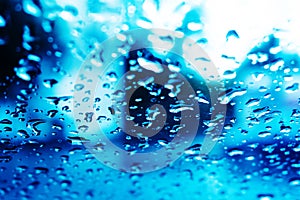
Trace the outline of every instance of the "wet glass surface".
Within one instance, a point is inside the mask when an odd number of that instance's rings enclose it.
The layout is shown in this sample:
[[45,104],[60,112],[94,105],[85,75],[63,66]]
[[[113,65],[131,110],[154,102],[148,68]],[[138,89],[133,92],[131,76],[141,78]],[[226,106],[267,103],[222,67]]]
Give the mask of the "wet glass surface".
[[[0,67],[0,199],[184,199],[299,199],[300,193],[300,142],[299,38],[297,6],[278,2],[272,3],[246,2],[242,3],[209,1],[161,1],[155,0],[107,1],[85,0],[80,2],[56,0],[2,0],[0,4]],[[140,39],[150,43],[150,47],[134,49],[137,38],[131,38],[127,32],[138,28],[149,29],[149,37]],[[155,154],[139,163],[129,159],[137,155],[145,155],[162,149],[168,149],[162,154]],[[103,135],[121,150],[115,152],[104,139],[99,136],[99,126]],[[192,57],[200,53],[193,48],[194,44],[207,53],[204,57]],[[218,71],[214,77],[204,75],[214,66]],[[155,131],[154,137],[147,135],[145,129]],[[103,68],[105,63],[107,68],[97,75],[95,69]],[[194,40],[193,44],[185,44],[185,37]],[[150,172],[144,173],[144,165],[150,166]],[[183,136],[174,143],[174,138],[182,132]],[[116,54],[107,54],[117,45]],[[128,168],[123,168],[127,162],[133,164]],[[156,30],[173,31],[167,34]],[[122,151],[130,155],[124,159]],[[165,49],[154,49],[161,44]],[[88,90],[89,84],[94,86],[93,90]],[[180,46],[180,53],[173,48]],[[80,105],[90,106],[79,109]],[[102,159],[101,155],[111,155]],[[130,94],[131,87],[136,89]]]

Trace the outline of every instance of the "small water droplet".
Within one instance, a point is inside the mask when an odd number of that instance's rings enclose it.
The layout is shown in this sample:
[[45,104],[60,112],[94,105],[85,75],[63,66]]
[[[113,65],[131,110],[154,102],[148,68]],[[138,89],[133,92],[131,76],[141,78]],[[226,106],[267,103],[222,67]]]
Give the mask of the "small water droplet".
[[0,156],[0,163],[6,163],[11,161],[12,159],[12,157],[10,156]]
[[117,81],[117,77],[118,78],[116,73],[114,72],[110,72],[106,74],[106,77],[108,81],[113,82]]
[[259,137],[263,138],[271,135],[271,132],[267,131],[261,131],[263,132],[259,132],[258,135]]
[[56,110],[51,110],[47,111],[47,116],[52,117],[50,118],[54,117],[55,117],[55,116],[58,111]]
[[297,91],[298,91],[299,87],[299,83],[295,83],[292,85],[287,87],[285,90],[287,93],[293,93]]
[[48,168],[42,167],[35,167],[34,170],[36,174],[47,174],[49,170]]
[[260,194],[256,196],[260,199],[258,200],[271,200],[275,197],[274,196],[273,194]]
[[7,119],[4,119],[0,121],[0,124],[12,124],[12,121],[11,121]]
[[24,130],[19,130],[18,129],[17,134],[24,138],[29,138],[30,137],[28,133]]
[[189,22],[187,26],[188,29],[192,31],[200,31],[203,27],[202,23],[193,22]]
[[35,17],[40,17],[42,13],[38,6],[34,4],[35,3],[31,0],[24,0],[23,3],[23,8],[24,12]]
[[254,106],[259,105],[260,101],[261,100],[257,98],[253,98],[251,99],[246,102],[246,106],[249,107],[250,107]]
[[137,60],[140,66],[147,70],[154,71],[152,72],[158,73],[162,73],[163,71],[163,66],[162,68],[161,64],[154,62],[148,60],[144,58],[138,58]]
[[64,10],[60,12],[59,16],[66,21],[70,21],[71,22],[75,20],[77,15],[78,15],[78,11],[76,7],[68,5],[66,6],[65,6]]
[[94,113],[92,112],[86,112],[85,115],[84,121],[85,119],[85,121],[90,123],[91,122],[92,122],[93,117]]
[[274,71],[274,72],[279,70],[283,70],[281,69],[283,68],[285,63],[283,59],[276,59],[270,62],[270,63],[265,65],[264,68],[266,69],[270,69],[270,71]]
[[300,186],[300,177],[294,177],[289,180],[289,184],[292,186]]
[[198,154],[197,155],[200,153],[201,147],[203,145],[199,144],[194,144],[196,145],[193,145],[186,149],[185,148],[185,152],[184,150],[185,154],[194,155]]
[[262,63],[267,61],[269,58],[268,54],[263,52],[258,52],[254,53],[252,52],[248,54],[247,57],[250,61],[251,59],[251,64],[254,65],[258,63]]
[[6,24],[6,22],[4,18],[0,15],[0,27],[4,27]]
[[43,82],[44,86],[48,88],[52,88],[54,85],[58,83],[59,82],[54,79],[45,79]]
[[75,90],[78,91],[82,90],[84,87],[84,85],[82,84],[76,84],[74,87]]
[[41,73],[40,69],[32,65],[22,65],[24,66],[15,67],[14,70],[15,71],[17,76],[22,79],[26,81],[30,81],[31,80]]
[[68,180],[62,180],[64,181],[60,181],[62,182],[60,183],[62,188],[66,188],[70,187],[72,182]]
[[232,150],[231,148],[228,152],[228,155],[232,157],[233,156],[240,156],[244,154],[244,151],[242,149],[234,148]]
[[238,96],[241,96],[247,93],[247,90],[243,88],[237,87],[236,88],[228,89],[230,90],[226,91],[226,94],[221,97],[217,98],[219,99],[221,104],[227,104],[234,98]]
[[236,76],[236,72],[231,70],[228,70],[223,73],[223,78],[228,79],[234,79]]
[[233,38],[238,39],[239,37],[239,36],[235,30],[232,30],[228,31],[228,32],[226,36],[226,41],[227,41],[231,38]]

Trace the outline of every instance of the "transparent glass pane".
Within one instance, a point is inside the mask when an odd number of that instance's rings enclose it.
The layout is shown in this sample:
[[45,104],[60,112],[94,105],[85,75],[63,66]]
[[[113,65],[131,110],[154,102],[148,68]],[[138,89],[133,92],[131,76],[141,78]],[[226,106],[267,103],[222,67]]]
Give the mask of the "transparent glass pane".
[[46,0],[1,0],[0,8],[0,199],[230,199],[299,199],[300,171],[299,153],[300,149],[300,124],[299,20],[297,2],[263,1],[229,1],[113,0],[54,1]]

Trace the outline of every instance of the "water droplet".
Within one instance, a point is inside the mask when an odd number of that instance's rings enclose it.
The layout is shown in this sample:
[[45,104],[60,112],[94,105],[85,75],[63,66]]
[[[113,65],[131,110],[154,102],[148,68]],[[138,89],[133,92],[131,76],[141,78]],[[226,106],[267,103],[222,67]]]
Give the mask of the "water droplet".
[[71,186],[72,182],[68,180],[62,180],[64,181],[60,181],[62,182],[60,183],[62,188],[67,188]]
[[0,121],[0,124],[12,124],[12,121],[11,121],[7,119],[4,119]]
[[282,51],[282,47],[280,46],[273,46],[275,47],[271,47],[269,51],[271,54],[275,55]]
[[82,100],[82,102],[87,102],[91,99],[88,97],[84,97]]
[[64,10],[60,12],[59,16],[63,19],[67,21],[70,21],[71,22],[75,20],[77,15],[78,15],[78,11],[76,7],[68,5],[66,6],[65,6]]
[[187,26],[188,29],[192,31],[201,31],[199,30],[203,29],[203,25],[201,23],[193,22],[189,22]]
[[86,142],[90,141],[82,137],[68,137],[68,142],[72,144],[73,145],[83,145],[84,142]]
[[194,144],[196,145],[193,145],[186,149],[185,148],[185,152],[184,150],[185,154],[193,155],[198,154],[200,154],[201,146],[203,145],[199,144]]
[[289,184],[292,186],[300,186],[300,177],[294,177],[289,180]]
[[42,22],[42,26],[43,30],[47,33],[50,33],[52,30],[52,26],[49,20],[45,20]]
[[92,112],[86,112],[85,115],[84,121],[85,119],[85,121],[90,123],[91,122],[92,122],[93,117],[94,113]]
[[78,91],[82,90],[84,87],[84,85],[82,84],[76,84],[74,87],[75,90]]
[[262,63],[267,61],[269,58],[268,54],[263,52],[259,52],[253,53],[254,52],[250,53],[247,56],[248,59],[252,61],[251,64],[254,65],[258,63]]
[[239,36],[235,30],[232,30],[228,31],[228,32],[226,36],[226,41],[227,41],[231,38],[233,38],[238,39],[239,37]]
[[42,167],[35,167],[34,170],[36,174],[47,174],[49,170],[48,168]]
[[258,200],[271,200],[275,197],[274,196],[273,194],[260,194],[256,196],[260,199]]
[[170,71],[175,72],[180,72],[181,68],[180,66],[176,66],[176,65],[169,64],[168,67]]
[[40,17],[42,13],[38,6],[34,4],[35,3],[31,0],[24,0],[23,2],[23,6],[24,12],[28,14],[36,17]]
[[223,78],[228,79],[234,79],[236,76],[236,72],[234,71],[228,70],[223,73]]
[[271,61],[271,62],[263,67],[266,69],[270,69],[270,71],[276,71],[280,70],[284,67],[284,63],[285,64],[283,59],[278,59]]
[[253,98],[249,100],[248,100],[245,105],[249,107],[250,107],[254,106],[259,105],[260,101],[261,100],[257,98]]
[[243,88],[237,87],[236,88],[230,89],[227,91],[226,90],[226,94],[221,97],[217,98],[219,99],[221,104],[227,104],[234,98],[238,96],[241,96],[247,93],[247,90]]
[[27,171],[28,167],[23,165],[19,166],[17,166],[16,169],[17,172],[20,173],[25,173],[23,172]]
[[50,118],[54,117],[55,117],[55,116],[58,111],[56,110],[51,110],[47,111],[47,116],[52,117]]
[[22,79],[26,81],[30,81],[31,80],[41,73],[40,69],[34,66],[30,65],[23,65],[25,66],[15,67],[14,70],[15,71],[17,76]]
[[152,72],[158,73],[162,73],[163,71],[163,66],[162,68],[161,64],[147,60],[144,58],[138,58],[137,60],[140,66],[147,70],[154,71]]
[[2,129],[6,132],[8,132],[12,131],[12,128],[11,127],[5,127]]
[[6,22],[4,18],[0,15],[0,27],[4,27],[6,24]]
[[40,124],[45,123],[45,121],[40,119],[30,119],[32,120],[28,120],[27,127],[28,128],[32,130],[36,135],[40,135],[41,131],[42,130],[40,130],[36,127]]
[[106,77],[108,81],[113,82],[117,81],[117,77],[118,78],[116,73],[114,72],[110,72],[106,74]]
[[61,130],[63,129],[63,126],[57,124],[53,124],[52,127],[52,129]]
[[45,99],[51,103],[55,105],[57,105],[61,102],[59,101],[66,101],[72,98],[72,96],[63,96],[61,97],[46,97]]
[[292,128],[289,126],[285,126],[283,124],[280,128],[280,132],[283,133],[287,133],[291,132]]
[[167,140],[163,139],[159,139],[158,141],[157,139],[157,143],[162,146],[167,146],[169,142]]
[[240,156],[244,154],[244,151],[242,149],[234,148],[232,150],[231,148],[228,152],[228,155],[232,157],[233,156]]
[[12,157],[10,156],[0,156],[0,163],[6,163],[11,161],[12,159]]
[[39,181],[35,181],[31,183],[27,186],[28,191],[29,190],[33,190],[38,188],[37,187],[41,184],[40,183]]
[[11,142],[12,141],[8,138],[2,138],[1,140],[0,138],[0,143],[3,144],[10,144]]
[[48,88],[52,88],[54,85],[58,83],[55,79],[45,79],[43,82],[44,86]]
[[245,160],[250,161],[256,160],[255,159],[255,157],[253,156],[249,156],[245,158]]
[[263,132],[259,132],[258,135],[259,137],[263,138],[271,135],[271,132],[267,131],[261,131]]
[[193,107],[185,106],[181,106],[183,107],[176,108],[172,108],[168,111],[170,111],[170,113],[179,113],[183,111],[189,110],[193,110]]
[[269,110],[271,109],[267,106],[264,107],[255,109],[254,111],[253,109],[253,113],[254,113],[256,118],[259,118],[264,116],[269,113],[270,113],[271,110]]
[[287,87],[285,90],[287,93],[293,93],[297,91],[298,91],[299,87],[299,83],[295,83],[292,85]]
[[19,130],[18,129],[17,134],[24,138],[29,138],[30,137],[28,133],[24,130]]

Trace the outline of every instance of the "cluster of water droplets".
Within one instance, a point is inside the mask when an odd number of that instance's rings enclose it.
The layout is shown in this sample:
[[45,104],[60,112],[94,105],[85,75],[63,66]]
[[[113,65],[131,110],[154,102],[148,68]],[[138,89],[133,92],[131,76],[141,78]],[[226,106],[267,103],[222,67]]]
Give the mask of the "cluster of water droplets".
[[[275,29],[271,35],[265,36],[245,57],[242,61],[233,54],[225,54],[219,55],[225,66],[220,66],[227,89],[218,99],[228,110],[222,134],[214,139],[217,143],[215,150],[208,156],[199,155],[203,147],[200,139],[185,149],[182,158],[166,169],[150,174],[139,174],[131,175],[110,169],[101,164],[83,146],[89,141],[77,132],[87,130],[88,126],[81,126],[78,131],[72,118],[73,92],[85,90],[85,85],[75,83],[76,74],[81,64],[96,44],[117,33],[139,27],[148,28],[166,27],[189,36],[204,48],[212,41],[202,32],[206,26],[197,10],[201,5],[192,2],[132,1],[102,1],[101,5],[92,0],[79,2],[25,0],[21,2],[10,1],[0,5],[8,11],[0,13],[0,37],[1,59],[14,60],[7,63],[3,61],[1,80],[0,149],[0,198],[51,198],[90,199],[126,197],[145,197],[155,194],[164,199],[176,198],[181,194],[203,199],[245,197],[256,199],[298,199],[300,182],[299,163],[300,139],[299,120],[300,116],[299,105],[299,53],[293,50],[293,41],[285,46],[281,37],[284,31]],[[182,86],[180,82],[176,83],[176,77],[171,78],[172,84],[166,85],[164,90],[161,86],[153,84],[154,78],[149,77],[135,82],[136,85],[145,87],[145,91],[149,92],[149,99],[143,96],[135,95],[129,108],[135,116],[128,115],[126,119],[135,120],[137,124],[147,127],[158,117],[158,112],[163,113],[162,109],[154,107],[139,109],[144,102],[156,103],[166,98],[174,103],[170,105],[168,112],[172,114],[173,124],[165,126],[166,136],[153,140],[142,136],[139,142],[129,135],[124,135],[124,140],[119,140],[122,128],[107,129],[106,135],[116,144],[133,154],[141,151],[145,152],[167,146],[176,133],[183,127],[175,123],[180,117],[180,112],[193,108],[184,102],[176,102],[175,97],[181,90]],[[114,116],[121,113],[112,105],[112,97],[125,95],[124,90],[111,94],[114,85],[121,77],[117,70],[110,70],[101,77],[104,81],[98,88],[101,95],[93,98],[83,98],[82,102],[91,101],[95,111],[84,113],[83,119],[88,123],[95,119],[101,125],[110,124]],[[206,91],[196,89],[194,98],[205,111],[199,116],[201,132],[209,135],[217,122],[209,120],[211,103]],[[164,69],[155,59],[156,51],[151,59],[144,56],[127,60],[131,70],[149,70],[158,74]],[[189,81],[204,88],[206,84],[191,72],[182,71],[183,67],[177,63],[169,62],[166,66],[171,72],[184,73]],[[222,40],[229,48],[236,49],[238,42],[244,38],[237,29],[227,30]],[[106,144],[100,143],[93,148],[99,152],[103,151]],[[124,78],[135,81],[135,74],[129,74]],[[170,38],[162,38],[167,45],[172,45]],[[100,67],[101,63],[96,59],[91,62]],[[120,60],[119,68],[124,67],[124,61]],[[138,172],[139,166],[133,166],[133,171]],[[128,183],[128,187],[120,187],[124,182]]]

